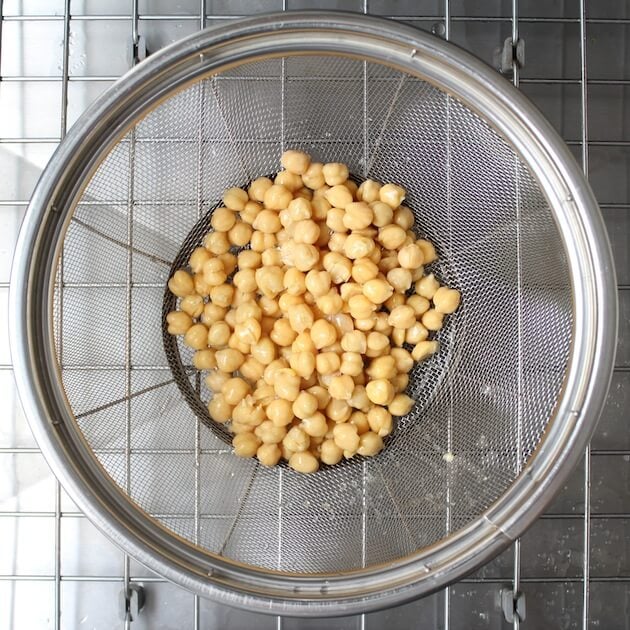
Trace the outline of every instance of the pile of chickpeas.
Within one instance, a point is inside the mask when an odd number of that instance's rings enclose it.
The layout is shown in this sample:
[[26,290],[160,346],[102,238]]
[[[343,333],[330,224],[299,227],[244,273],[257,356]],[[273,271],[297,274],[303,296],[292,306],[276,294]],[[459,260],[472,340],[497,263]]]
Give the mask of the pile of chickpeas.
[[167,286],[178,299],[178,309],[167,314],[168,331],[194,350],[193,365],[206,373],[205,381],[213,393],[208,405],[209,417],[231,429],[235,455],[256,458],[265,466],[275,466],[282,458],[295,470],[307,474],[318,470],[320,462],[330,466],[357,455],[374,456],[384,448],[383,439],[393,430],[393,417],[407,415],[415,403],[405,392],[413,365],[438,351],[438,343],[429,336],[443,326],[444,317],[459,308],[460,292],[442,285],[423,268],[437,259],[433,244],[413,233],[414,215],[403,203],[406,191],[396,184],[366,180],[359,186],[349,178],[348,166],[340,163],[316,163],[303,151],[289,150],[281,156],[282,169],[273,180],[264,176],[252,181],[247,190],[233,187],[224,192],[223,206],[215,209],[211,218],[212,229],[190,256],[188,268],[175,271]]

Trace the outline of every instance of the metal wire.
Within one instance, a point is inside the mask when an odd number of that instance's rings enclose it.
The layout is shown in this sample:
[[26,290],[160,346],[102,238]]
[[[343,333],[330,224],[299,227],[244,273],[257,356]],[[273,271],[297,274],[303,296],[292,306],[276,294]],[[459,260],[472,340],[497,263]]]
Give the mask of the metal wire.
[[[499,18],[491,16],[470,17],[450,16],[447,0],[445,0],[445,17],[447,21],[447,34],[450,30],[450,22],[489,22],[496,21],[518,23],[576,23],[580,25],[580,57],[581,75],[579,80],[569,79],[527,78],[520,81],[523,85],[539,83],[548,84],[579,85],[582,93],[582,139],[573,142],[581,147],[585,172],[588,172],[588,147],[597,145],[626,146],[627,142],[617,141],[595,142],[588,140],[587,112],[587,90],[589,85],[629,85],[629,79],[588,80],[586,69],[586,29],[588,24],[627,24],[630,20],[587,19],[585,0],[580,1],[580,18],[519,18],[515,2],[512,17]],[[583,584],[583,606],[582,625],[585,630],[589,622],[589,586],[591,582],[602,582],[627,581],[630,576],[590,576],[590,521],[602,518],[629,518],[630,514],[590,514],[590,456],[617,454],[626,456],[630,454],[628,450],[605,451],[594,449],[585,453],[584,501],[584,559],[581,577],[541,578],[520,577],[519,566],[515,561],[514,588],[520,583],[563,581]],[[0,580],[55,580],[55,627],[59,628],[61,611],[60,584],[62,580],[135,581],[139,578],[128,576],[128,568],[125,576],[85,576],[61,575],[60,564],[60,540],[59,533],[62,514],[60,506],[60,492],[57,485],[54,512],[0,512],[0,516],[55,516],[55,574],[51,576],[27,575],[14,575],[0,576]],[[2,20],[7,22],[40,20],[63,21],[64,27],[62,86],[61,132],[60,137],[64,135],[66,126],[69,82],[110,81],[118,78],[114,76],[68,77],[69,35],[70,20],[69,0],[65,1],[64,16],[2,16]],[[196,16],[136,16],[140,21],[145,20],[149,21],[167,19],[188,20],[199,20],[200,26],[204,25],[207,17],[202,0],[200,14]],[[82,21],[101,20],[129,20],[129,15],[73,16],[72,20]],[[20,81],[59,81],[59,77],[3,76],[3,82]],[[3,139],[8,142],[24,143],[37,142],[57,142],[55,138],[19,138]],[[39,453],[38,449],[20,448],[2,448],[0,453]],[[6,199],[0,201],[0,206],[25,205],[28,201]],[[432,20],[435,16],[389,16],[395,19],[408,20],[421,19]],[[601,204],[605,208],[629,209],[630,205],[621,203]],[[496,582],[482,578],[464,579],[464,583]],[[553,519],[574,518],[575,514],[555,514],[548,517]],[[144,582],[163,581],[158,578],[141,578]],[[237,16],[213,16],[212,19],[230,19]],[[64,512],[63,518],[80,515]],[[10,369],[11,365],[0,365],[0,369]],[[198,614],[195,614],[195,627],[198,627]],[[194,453],[201,454],[203,450],[195,448]],[[448,591],[444,601],[450,602]],[[618,370],[626,370],[626,366],[619,366]],[[65,365],[66,369],[72,369],[72,365]],[[202,514],[196,514],[196,518],[201,518]],[[129,453],[137,452],[130,448]]]

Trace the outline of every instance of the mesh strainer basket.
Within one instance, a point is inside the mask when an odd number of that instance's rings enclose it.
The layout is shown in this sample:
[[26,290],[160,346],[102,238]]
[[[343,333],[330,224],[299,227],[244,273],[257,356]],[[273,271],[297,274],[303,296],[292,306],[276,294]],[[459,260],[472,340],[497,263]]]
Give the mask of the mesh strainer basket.
[[[268,16],[193,35],[144,61],[102,96],[74,126],[48,165],[34,193],[19,243],[12,281],[12,338],[18,385],[34,432],[47,459],[78,505],[113,541],[150,568],[197,593],[252,610],[291,615],[348,614],[396,604],[427,593],[463,576],[506,547],[532,522],[569,474],[591,435],[607,389],[613,361],[616,324],[615,280],[609,248],[596,202],[567,148],[535,108],[495,72],[452,45],[393,22],[345,14],[298,13]],[[275,171],[283,148],[303,148],[317,160],[348,162],[354,177],[398,182],[406,188],[418,231],[436,243],[441,257],[433,272],[463,293],[463,304],[441,334],[442,352],[412,371],[410,392],[419,402],[409,416],[402,419],[381,454],[303,476],[285,467],[269,469],[235,457],[204,409],[208,393],[190,365],[190,355],[163,332],[168,274],[198,242],[224,189]]]

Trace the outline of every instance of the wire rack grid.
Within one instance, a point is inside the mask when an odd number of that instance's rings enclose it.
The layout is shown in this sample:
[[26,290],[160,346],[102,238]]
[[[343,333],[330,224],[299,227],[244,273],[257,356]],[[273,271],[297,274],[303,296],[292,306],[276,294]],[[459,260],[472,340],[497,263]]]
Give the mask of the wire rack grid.
[[[414,25],[462,45],[490,63],[506,38],[526,41],[526,62],[522,69],[515,61],[507,78],[534,100],[560,131],[589,176],[605,216],[616,257],[621,315],[617,363],[609,400],[600,427],[580,466],[556,501],[526,535],[502,555],[465,580],[423,600],[388,611],[326,621],[330,628],[440,628],[446,630],[465,628],[628,628],[624,613],[630,602],[630,440],[625,423],[630,401],[630,263],[627,252],[630,215],[630,189],[627,178],[630,164],[630,121],[624,107],[630,83],[628,46],[630,7],[611,2],[520,0],[466,3],[462,0],[390,1],[379,0],[340,0],[313,2],[301,0],[259,0],[255,2],[216,0],[162,1],[0,0],[0,173],[0,307],[0,399],[7,401],[0,428],[0,628],[129,627],[139,628],[318,628],[323,622],[264,617],[222,607],[196,597],[155,576],[113,547],[80,513],[50,473],[30,433],[20,409],[13,384],[5,318],[11,255],[24,210],[39,172],[72,123],[95,97],[129,67],[141,37],[151,51],[201,28],[263,11],[305,8],[336,8],[378,14]],[[131,583],[142,583],[147,591],[147,606],[132,624],[124,621],[119,594]],[[525,594],[527,609],[525,620],[506,621],[498,599],[502,590]]]

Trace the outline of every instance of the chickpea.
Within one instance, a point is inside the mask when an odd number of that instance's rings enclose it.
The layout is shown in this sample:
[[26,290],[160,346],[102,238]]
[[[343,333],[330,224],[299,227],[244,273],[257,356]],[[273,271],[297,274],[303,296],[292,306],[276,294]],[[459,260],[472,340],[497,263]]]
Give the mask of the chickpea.
[[274,180],[274,184],[282,186],[286,188],[292,195],[303,187],[303,183],[302,178],[298,175],[294,173],[287,171],[279,171]]
[[394,416],[404,416],[408,414],[411,410],[415,403],[413,399],[406,395],[399,392],[391,401],[388,406],[388,411]]
[[349,179],[342,183],[350,192],[353,196],[353,198],[356,198],[357,190],[358,192],[358,185],[353,181]]
[[208,413],[213,420],[222,424],[227,422],[231,419],[234,405],[230,404],[221,393],[215,393],[208,404]]
[[333,430],[333,438],[336,445],[344,451],[354,452],[358,449],[360,442],[360,438],[358,434],[357,428],[355,425],[348,423],[340,423],[335,426]]
[[419,322],[417,322],[409,328],[405,330],[405,342],[412,345],[415,345],[422,341],[426,340],[428,337],[428,330]]
[[277,397],[291,401],[295,401],[299,395],[300,389],[300,378],[292,368],[281,368],[276,372],[273,384]]
[[247,192],[239,188],[233,187],[235,188],[230,188],[225,191],[223,197],[223,202],[226,207],[234,211],[242,211],[249,198]]
[[207,334],[207,345],[213,348],[221,348],[227,344],[231,333],[229,325],[224,321],[218,321],[210,325]]
[[434,309],[431,309],[422,315],[421,320],[422,324],[430,331],[437,331],[442,328],[443,322],[444,314]]
[[344,183],[348,179],[349,173],[347,166],[341,163],[327,163],[322,167],[322,171],[325,181],[328,186],[336,186]]
[[199,324],[194,324],[185,332],[184,339],[184,343],[191,348],[195,350],[199,350],[206,349],[208,345],[208,330],[204,324],[198,323]]
[[387,405],[393,398],[395,394],[394,387],[388,380],[382,379],[375,379],[367,383],[366,388],[366,392],[369,400],[378,405]]
[[295,232],[294,239],[296,243],[300,243],[313,245],[317,242],[320,236],[320,227],[316,222],[310,219],[298,221],[293,224]]
[[309,271],[315,267],[319,261],[319,250],[312,245],[304,243],[295,243],[293,248],[294,262],[296,268],[303,272]]
[[236,309],[235,319],[237,324],[241,324],[251,318],[260,321],[262,317],[262,309],[252,300],[242,302]]
[[380,201],[387,204],[393,209],[398,208],[401,204],[405,197],[405,190],[401,187],[390,183],[382,186],[379,191],[379,197]]
[[252,396],[247,396],[233,409],[233,423],[236,422],[253,427],[260,425],[265,419],[265,412],[263,408],[260,404],[256,404]]
[[391,334],[392,327],[387,322],[388,315],[385,311],[381,311],[374,314],[375,320],[374,330],[381,333],[385,335]]
[[377,264],[368,258],[361,258],[354,261],[351,273],[353,280],[360,284],[363,284],[370,280],[374,279],[378,276],[379,270]]
[[374,327],[375,323],[375,316],[373,313],[370,317],[361,319],[355,319],[354,324],[357,330],[364,332],[368,332]]
[[308,449],[310,442],[310,437],[303,429],[298,426],[293,426],[287,433],[283,441],[283,443],[287,448],[296,453],[305,451]]
[[230,373],[238,370],[244,361],[244,356],[240,351],[230,348],[218,350],[215,354],[217,366],[221,371]]
[[398,249],[404,242],[407,236],[405,231],[401,227],[394,224],[389,224],[379,229],[378,235],[377,239],[385,249],[392,250]]
[[243,210],[239,214],[240,220],[249,225],[252,225],[259,213],[263,208],[262,204],[254,201],[248,201]]
[[423,252],[424,264],[429,264],[435,261],[438,257],[434,245],[430,241],[423,239],[419,239],[415,242],[420,248]]
[[344,245],[344,254],[350,259],[357,259],[369,257],[375,246],[374,241],[370,238],[356,233],[352,233],[346,238]]
[[252,181],[248,189],[249,198],[255,201],[262,202],[264,199],[264,195],[267,190],[274,184],[269,178],[265,177],[260,177]]
[[341,297],[344,302],[348,302],[351,298],[357,295],[362,295],[362,290],[361,286],[357,283],[353,282],[347,282],[340,285],[339,289]]
[[281,216],[286,212],[286,218],[288,218],[290,223],[298,222],[304,220],[311,219],[313,210],[312,203],[308,200],[301,198],[296,198],[290,202],[286,210],[281,212]]
[[275,400],[275,392],[273,386],[268,385],[260,378],[256,383],[255,388],[253,395],[254,400],[266,407]]
[[424,314],[430,307],[430,303],[428,299],[417,294],[410,296],[407,300],[407,304],[413,308],[417,316]]
[[412,281],[412,273],[407,269],[399,267],[396,267],[387,272],[387,279],[390,285],[398,292],[405,292],[410,288]]
[[323,352],[317,354],[315,357],[315,362],[316,370],[318,373],[323,375],[335,373],[339,371],[341,362],[339,355],[333,352]]
[[277,465],[281,457],[281,450],[277,444],[267,443],[263,443],[258,449],[256,453],[256,457],[263,466],[270,467]]
[[[322,438],[327,433],[328,429],[326,418],[322,413],[315,411],[312,415],[302,419],[300,426],[300,428],[312,438]],[[311,444],[313,441],[311,438]]]
[[278,184],[274,184],[264,192],[263,202],[266,208],[274,210],[282,210],[288,207],[293,198],[291,191],[283,185]]
[[[209,297],[212,304],[220,308],[225,309],[229,307],[232,304],[234,296],[234,286],[227,284],[220,284],[222,285],[213,286],[210,290]],[[204,308],[204,313],[206,313],[208,304]],[[208,317],[210,316],[210,312],[208,312]]]
[[422,251],[418,245],[414,244],[408,244],[401,248],[398,253],[398,260],[401,267],[405,269],[415,269],[419,267],[423,264],[424,260]]
[[218,232],[227,232],[232,228],[236,221],[235,213],[227,208],[220,207],[215,209],[212,214],[211,221],[211,225],[214,230]]
[[298,418],[303,420],[314,415],[317,410],[318,406],[317,398],[311,394],[305,391],[301,391],[293,403],[292,408],[293,414]]
[[332,377],[329,387],[329,391],[333,399],[342,400],[348,400],[351,398],[354,388],[354,382],[351,376],[347,375],[340,375]]
[[276,248],[271,248],[263,251],[261,255],[261,267],[282,267],[282,262],[280,250]]
[[388,282],[380,278],[375,278],[367,281],[363,286],[363,294],[374,304],[381,304],[387,301],[393,293],[393,288]]
[[249,381],[253,382],[257,382],[263,377],[265,366],[257,360],[251,356],[248,356],[239,368],[239,370],[243,377]]
[[201,370],[208,370],[216,368],[216,361],[214,351],[209,349],[204,349],[198,351],[194,354],[192,359],[193,365],[196,369]]
[[[326,200],[330,203],[333,208],[342,209],[354,201],[351,193],[348,188],[342,185],[336,185],[325,191],[324,196]],[[338,231],[345,231],[345,227],[344,229]]]
[[310,378],[315,369],[316,359],[314,354],[310,352],[292,352],[289,361],[290,366],[301,378],[306,379]]
[[378,182],[367,178],[358,188],[357,193],[357,199],[367,203],[371,203],[379,200],[379,192],[382,185]]
[[324,271],[310,270],[305,277],[305,287],[313,296],[318,297],[322,296],[330,290],[331,282],[331,277],[329,271]]
[[310,387],[306,390],[317,398],[318,402],[318,410],[324,410],[331,399],[331,397],[327,389],[319,385],[315,385]]
[[365,353],[367,345],[365,332],[357,331],[352,331],[344,334],[341,339],[341,344],[342,348],[345,352],[360,353]]
[[204,263],[202,270],[204,279],[210,287],[218,286],[226,282],[227,276],[225,271],[223,262],[216,258],[212,258]]
[[260,322],[254,318],[250,317],[235,327],[235,336],[240,342],[249,346],[257,342],[261,337],[262,331]]
[[292,409],[292,405],[290,401],[283,399],[276,399],[268,404],[266,410],[267,417],[277,426],[287,426],[293,421],[294,417]]
[[331,316],[340,313],[344,305],[343,301],[336,289],[332,288],[327,294],[316,299],[316,306],[320,309],[323,314]]
[[331,281],[335,284],[340,284],[349,280],[352,269],[352,264],[350,260],[341,254],[336,252],[329,252],[323,257],[322,261],[324,268],[330,275]]
[[319,463],[316,457],[308,451],[292,453],[288,461],[289,466],[296,471],[301,473],[308,474],[316,472],[319,468]]
[[279,306],[278,301],[272,298],[263,295],[258,299],[258,303],[264,316],[271,317],[280,315],[280,310]]
[[287,150],[282,154],[280,162],[284,169],[290,172],[298,175],[302,175],[308,171],[311,161],[310,155],[298,150]]
[[409,375],[404,373],[399,373],[392,379],[392,383],[396,392],[399,393],[403,392],[407,387],[409,383]]
[[453,313],[459,306],[461,299],[460,292],[456,290],[445,287],[440,287],[435,293],[433,297],[433,302],[435,306],[435,310],[441,313],[448,314]]
[[167,314],[166,319],[168,326],[167,331],[172,335],[180,335],[184,334],[192,327],[193,323],[192,319],[188,313],[177,311],[173,311]]
[[276,345],[267,337],[263,337],[255,343],[251,345],[250,351],[253,357],[263,365],[269,365],[276,357]]
[[258,449],[261,444],[261,440],[252,433],[248,432],[246,433],[242,433],[235,435],[232,441],[235,455],[242,457],[254,457],[256,454]]
[[359,353],[351,352],[343,352],[339,371],[344,375],[357,376],[363,372],[363,359]]
[[291,347],[292,352],[296,353],[303,352],[309,352],[315,355],[316,349],[311,338],[310,332],[305,332],[298,334]]
[[256,252],[262,253],[273,248],[277,245],[277,237],[273,234],[268,234],[258,231],[254,231],[251,236],[251,249]]
[[182,298],[195,292],[194,282],[192,276],[187,271],[180,269],[175,272],[168,282],[168,289],[176,296]]
[[200,273],[203,265],[210,257],[210,252],[204,247],[197,247],[191,254],[189,260],[189,265],[195,274]]
[[251,389],[248,383],[240,377],[234,377],[227,380],[222,387],[221,392],[225,401],[232,406],[236,406],[246,395],[250,393]]
[[331,398],[325,409],[325,413],[327,417],[337,423],[342,423],[348,420],[352,412],[351,408],[347,401]]
[[376,305],[364,295],[354,295],[348,302],[351,316],[356,319],[365,319],[370,317],[376,308]]
[[352,424],[357,428],[357,432],[360,436],[370,430],[368,421],[366,413],[359,411],[354,411],[351,415],[349,421]]
[[405,342],[406,336],[406,329],[398,328],[394,328],[391,334],[391,340],[394,345],[398,347],[402,347]]
[[280,444],[288,432],[285,427],[276,425],[269,420],[264,420],[258,425],[254,431],[254,434],[265,444]]
[[378,264],[379,269],[384,275],[388,274],[393,269],[398,268],[398,263],[397,254],[394,252],[382,257]]
[[368,227],[372,223],[373,217],[373,212],[367,203],[359,201],[360,202],[353,202],[344,207],[344,213],[342,218],[344,227],[350,230],[361,230]]
[[380,406],[376,406],[367,411],[367,416],[371,431],[372,431],[381,437],[385,437],[391,433],[393,428],[393,419],[391,413],[386,409]]
[[320,450],[320,456],[322,463],[329,465],[335,465],[341,461],[343,454],[343,450],[337,446],[333,439],[327,439],[322,442]]
[[360,437],[360,443],[357,451],[360,455],[370,457],[379,453],[383,448],[383,440],[378,434],[371,431],[363,433]]
[[271,210],[261,210],[253,222],[252,227],[256,230],[269,234],[274,234],[280,231],[282,228],[278,214]]
[[310,164],[306,170],[302,175],[302,179],[305,186],[312,190],[318,189],[324,186],[326,183],[323,172],[323,164],[315,162]]
[[237,221],[234,225],[228,232],[229,243],[235,246],[242,247],[246,245],[250,242],[253,231],[252,226],[242,221]]
[[417,344],[413,349],[411,354],[413,359],[418,362],[422,361],[426,359],[430,356],[438,351],[439,347],[439,343],[433,339],[429,341],[422,341]]
[[269,337],[277,346],[290,346],[297,336],[297,332],[292,327],[288,319],[284,318],[276,319]]
[[408,373],[413,367],[414,361],[409,351],[403,348],[393,348],[390,353],[390,354],[394,359],[396,363],[396,370],[400,373]]
[[384,379],[386,380],[392,378],[396,373],[396,361],[394,357],[390,355],[386,355],[372,359],[366,371],[369,376],[373,379]]
[[230,242],[228,239],[228,234],[221,232],[210,232],[205,236],[203,243],[205,248],[210,252],[216,256],[228,252],[230,247]]
[[405,304],[394,307],[391,311],[388,318],[388,323],[395,328],[406,329],[411,327],[416,321],[416,317],[413,308]]
[[337,340],[337,332],[334,326],[324,319],[319,319],[314,322],[311,328],[310,335],[314,345],[318,350],[332,344]]
[[273,329],[275,322],[279,317],[272,317],[264,316],[261,320],[261,324],[262,336],[269,337]]
[[284,287],[283,283],[284,273],[280,267],[276,266],[272,266],[270,267],[264,267],[255,271],[255,279],[259,289],[266,297],[274,297],[283,291]]
[[343,233],[348,230],[344,224],[343,219],[345,212],[343,208],[337,207],[333,207],[328,211],[325,222],[328,227],[334,232],[339,233]]
[[228,374],[217,369],[213,369],[206,377],[205,381],[209,389],[214,392],[221,392],[223,385],[230,377]]

